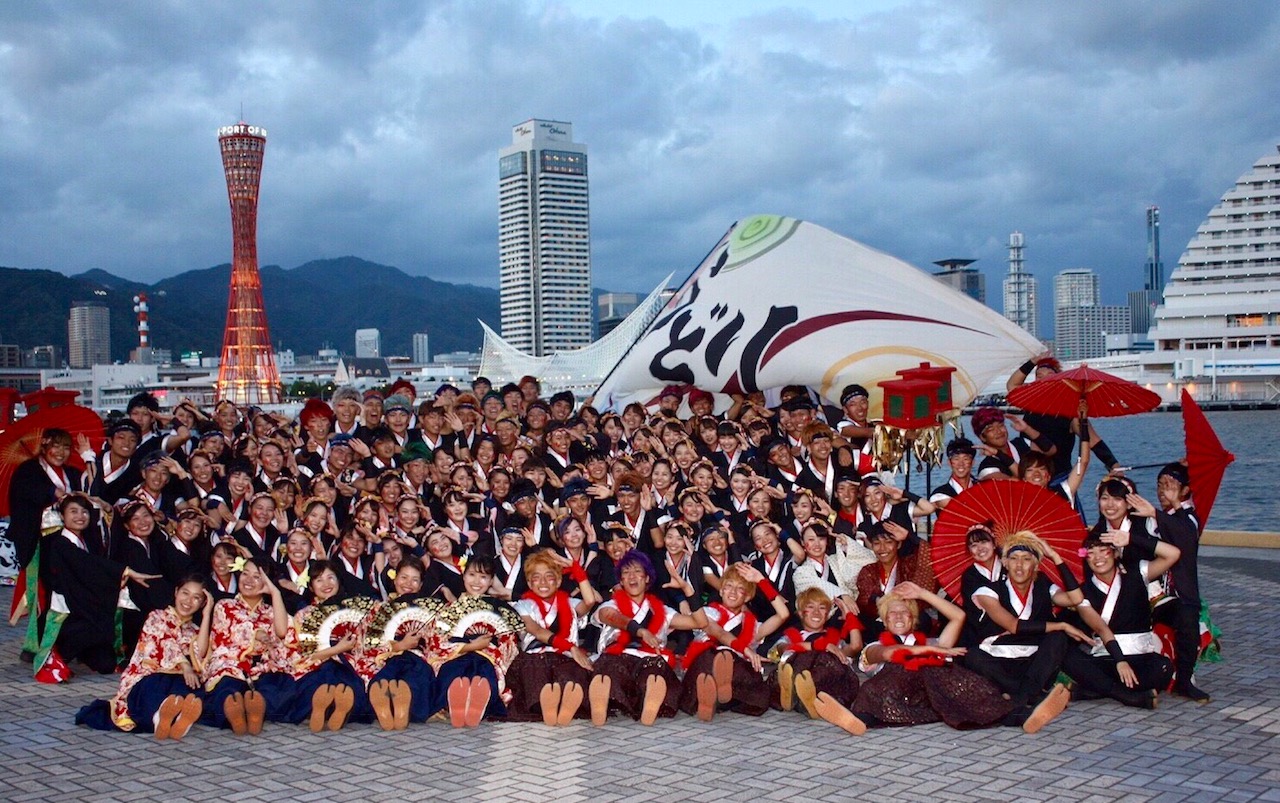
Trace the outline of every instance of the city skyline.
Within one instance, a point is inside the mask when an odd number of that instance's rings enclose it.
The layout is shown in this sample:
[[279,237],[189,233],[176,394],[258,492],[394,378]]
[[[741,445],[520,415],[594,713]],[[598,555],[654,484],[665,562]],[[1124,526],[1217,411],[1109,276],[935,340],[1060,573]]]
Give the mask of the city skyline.
[[989,284],[1002,278],[1004,237],[1018,229],[1034,244],[1026,265],[1044,286],[1057,271],[1081,264],[1123,279],[1103,288],[1110,303],[1143,284],[1145,208],[1160,205],[1166,263],[1173,264],[1206,212],[1247,162],[1280,139],[1280,110],[1266,100],[1280,87],[1280,56],[1271,47],[1280,11],[1268,4],[1121,3],[1089,8],[880,2],[851,11],[840,4],[751,2],[731,11],[660,2],[642,12],[582,2],[396,4],[366,17],[339,5],[315,10],[168,8],[163,12],[85,7],[65,13],[15,6],[0,8],[0,53],[14,68],[0,72],[8,135],[0,147],[5,200],[0,203],[0,264],[78,273],[95,267],[141,281],[227,262],[216,157],[207,152],[207,131],[239,113],[273,131],[273,168],[263,180],[261,263],[288,266],[348,253],[444,280],[498,286],[493,152],[510,122],[531,117],[573,120],[592,144],[594,284],[618,291],[643,291],[667,272],[689,271],[731,221],[759,212],[789,214],[816,222],[920,266],[956,253],[976,259]]

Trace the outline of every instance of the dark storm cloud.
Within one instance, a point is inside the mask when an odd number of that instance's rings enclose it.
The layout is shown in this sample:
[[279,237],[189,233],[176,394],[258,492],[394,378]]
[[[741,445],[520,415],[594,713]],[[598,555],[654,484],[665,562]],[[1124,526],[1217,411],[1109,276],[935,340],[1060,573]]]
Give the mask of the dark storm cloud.
[[95,266],[145,280],[229,260],[231,236],[214,130],[243,116],[269,130],[259,226],[260,259],[290,267],[314,258],[352,254],[449,280],[496,284],[496,155],[514,124],[533,116],[572,121],[576,139],[591,148],[593,257],[598,286],[645,291],[667,273],[689,271],[732,221],[753,212],[802,216],[921,265],[948,256],[978,257],[995,296],[1009,231],[1025,231],[1030,262],[1046,284],[1056,270],[1086,265],[1104,273],[1103,292],[1116,300],[1138,277],[1144,250],[1143,208],[1157,202],[1164,212],[1166,261],[1170,265],[1216,198],[1280,135],[1276,9],[1272,4],[1171,3],[912,5],[850,19],[788,9],[749,14],[702,33],[651,18],[592,19],[558,5],[499,0],[482,3],[7,4],[0,8],[0,264],[78,271]]

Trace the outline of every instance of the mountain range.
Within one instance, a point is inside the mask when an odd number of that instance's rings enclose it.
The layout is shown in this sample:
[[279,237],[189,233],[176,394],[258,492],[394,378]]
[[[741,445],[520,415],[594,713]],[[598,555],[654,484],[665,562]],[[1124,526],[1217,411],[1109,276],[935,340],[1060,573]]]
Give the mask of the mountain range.
[[[427,332],[432,354],[461,350],[478,350],[483,337],[477,318],[498,330],[500,293],[494,288],[442,282],[350,256],[312,261],[289,270],[273,265],[260,268],[271,339],[278,349],[287,348],[299,354],[313,354],[327,344],[345,354],[354,353],[354,331],[359,328],[379,328],[383,354],[412,355],[412,334]],[[144,290],[148,295],[151,342],[157,348],[170,349],[175,359],[184,351],[200,350],[206,356],[220,355],[230,278],[229,263],[209,268],[185,272],[149,285],[124,279],[96,269],[70,277],[53,271],[0,267],[0,298],[9,298],[0,317],[0,342],[16,343],[24,348],[48,344],[67,346],[67,318],[72,301],[95,300],[111,308],[111,359],[124,362],[138,342],[133,297]]]

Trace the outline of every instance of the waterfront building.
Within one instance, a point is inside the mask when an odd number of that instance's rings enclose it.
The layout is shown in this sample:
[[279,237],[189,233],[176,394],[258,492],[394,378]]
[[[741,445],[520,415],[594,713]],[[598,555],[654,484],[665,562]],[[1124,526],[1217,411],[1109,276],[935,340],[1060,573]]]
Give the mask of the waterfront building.
[[643,298],[637,293],[614,292],[610,293],[602,293],[598,296],[596,306],[597,338],[605,336],[619,325],[640,303]]
[[1131,334],[1130,310],[1128,306],[1110,306],[1101,304],[1098,275],[1093,271],[1088,269],[1073,269],[1060,272],[1054,279],[1055,354],[1062,360],[1089,360],[1104,356],[1108,351],[1108,335]]
[[537,356],[584,347],[592,341],[591,278],[587,147],[573,141],[571,123],[532,119],[512,127],[512,145],[499,150],[499,221],[500,309],[502,338],[520,351]]
[[1195,386],[1198,398],[1242,400],[1273,400],[1280,397],[1280,146],[1258,159],[1221,198],[1198,228],[1168,282],[1151,331],[1155,351],[1140,357],[1144,374],[1171,379],[1169,387]]

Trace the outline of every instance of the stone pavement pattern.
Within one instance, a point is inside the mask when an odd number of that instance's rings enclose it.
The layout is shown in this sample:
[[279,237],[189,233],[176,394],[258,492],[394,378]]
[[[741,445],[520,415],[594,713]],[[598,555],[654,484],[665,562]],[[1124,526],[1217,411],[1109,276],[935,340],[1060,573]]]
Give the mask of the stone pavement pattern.
[[0,764],[4,769],[0,801],[244,801],[417,800],[484,801],[853,800],[874,794],[878,800],[1120,800],[1280,800],[1280,667],[1275,648],[1280,639],[1280,558],[1272,560],[1204,559],[1201,579],[1224,639],[1225,662],[1201,668],[1199,679],[1215,700],[1204,707],[1166,695],[1153,713],[1101,701],[1077,703],[1037,736],[1010,729],[958,732],[940,725],[873,731],[859,739],[795,713],[770,712],[759,718],[723,714],[708,726],[683,715],[648,728],[614,719],[601,730],[584,723],[551,730],[539,724],[486,723],[474,731],[457,731],[437,722],[390,734],[362,724],[315,736],[304,726],[269,725],[259,738],[243,738],[197,726],[185,741],[158,743],[146,736],[91,731],[72,725],[77,708],[92,698],[112,696],[115,679],[84,675],[58,688],[37,684],[17,661],[18,629],[0,628]]

